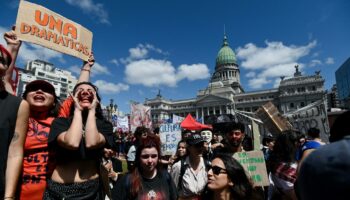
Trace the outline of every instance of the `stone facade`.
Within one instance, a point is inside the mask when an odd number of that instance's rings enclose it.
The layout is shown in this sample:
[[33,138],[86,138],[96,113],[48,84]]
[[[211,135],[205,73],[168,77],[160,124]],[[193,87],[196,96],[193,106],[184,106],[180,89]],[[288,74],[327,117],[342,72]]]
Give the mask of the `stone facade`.
[[163,98],[160,92],[154,99],[146,99],[144,104],[151,107],[151,111],[153,123],[157,124],[166,119],[171,119],[173,114],[185,117],[189,113],[197,119],[206,119],[209,115],[230,114],[237,110],[250,112],[254,112],[262,105],[271,101],[278,107],[281,113],[287,113],[307,105],[321,99],[325,100],[326,96],[326,92],[324,88],[324,80],[318,71],[313,75],[306,76],[302,75],[297,66],[294,66],[296,70],[293,77],[286,79],[282,76],[279,88],[249,92],[245,92],[240,82],[240,71],[236,59],[235,54],[229,46],[225,35],[222,47],[217,56],[215,70],[210,80],[207,88],[198,91],[197,96],[191,99],[171,100]]

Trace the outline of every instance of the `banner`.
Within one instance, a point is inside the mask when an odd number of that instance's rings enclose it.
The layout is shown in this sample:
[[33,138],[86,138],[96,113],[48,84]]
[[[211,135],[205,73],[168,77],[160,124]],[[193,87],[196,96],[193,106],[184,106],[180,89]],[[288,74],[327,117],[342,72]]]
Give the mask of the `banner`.
[[178,142],[181,140],[181,129],[180,124],[174,124],[168,123],[166,124],[161,124],[160,127],[160,131],[161,147],[161,151],[163,155],[173,155],[176,153],[177,147]]
[[140,126],[144,126],[147,128],[152,128],[151,109],[151,107],[145,106],[142,104],[131,104],[131,110],[130,119],[131,131],[134,132],[136,128]]
[[175,124],[177,124],[181,123],[184,119],[185,118],[174,114],[173,113],[173,118],[172,122]]
[[326,106],[325,108],[325,103],[321,100],[318,101],[312,104],[308,105],[293,112],[285,114],[285,115],[292,125],[294,129],[298,130],[302,133],[306,134],[309,128],[317,128],[320,130],[320,134],[321,138],[324,142],[328,142],[329,140],[329,132],[330,132],[328,120]]
[[88,60],[92,47],[92,32],[78,24],[42,6],[22,0],[19,6],[16,23],[16,29],[15,31],[19,39],[25,41],[37,44],[60,52],[80,58],[86,61]]
[[127,116],[122,116],[124,117],[119,116],[117,120],[117,127],[118,129],[121,128],[123,132],[128,132],[129,130],[129,121]]
[[266,166],[264,156],[262,151],[248,151],[246,152],[239,152],[235,153],[233,157],[241,164],[246,171],[247,175],[249,175],[253,181],[254,182],[254,186],[269,186],[269,182],[267,174]]

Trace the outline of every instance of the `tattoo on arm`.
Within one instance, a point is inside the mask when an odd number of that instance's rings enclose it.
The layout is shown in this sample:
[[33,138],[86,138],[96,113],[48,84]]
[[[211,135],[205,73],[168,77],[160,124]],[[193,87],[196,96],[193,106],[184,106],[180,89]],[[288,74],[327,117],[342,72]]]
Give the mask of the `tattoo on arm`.
[[19,138],[19,134],[16,132],[15,132],[12,138],[11,143],[14,142],[16,142]]

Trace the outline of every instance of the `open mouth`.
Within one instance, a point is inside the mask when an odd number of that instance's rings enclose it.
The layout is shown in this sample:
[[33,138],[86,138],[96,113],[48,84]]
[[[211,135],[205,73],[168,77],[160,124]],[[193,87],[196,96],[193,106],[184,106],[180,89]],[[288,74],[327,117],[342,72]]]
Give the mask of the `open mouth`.
[[45,97],[41,95],[36,95],[33,97],[34,101],[38,101],[41,102],[45,101]]

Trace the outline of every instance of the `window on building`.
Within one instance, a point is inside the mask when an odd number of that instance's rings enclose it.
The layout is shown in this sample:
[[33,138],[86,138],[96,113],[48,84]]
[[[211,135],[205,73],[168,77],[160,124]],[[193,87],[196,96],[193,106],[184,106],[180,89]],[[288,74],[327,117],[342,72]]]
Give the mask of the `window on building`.
[[290,108],[294,108],[294,103],[290,103]]
[[304,107],[305,105],[304,101],[303,103],[302,101],[300,104],[301,107]]
[[61,78],[62,83],[63,82],[67,82],[67,79],[65,78]]
[[38,72],[38,76],[45,76],[45,73],[41,72]]

